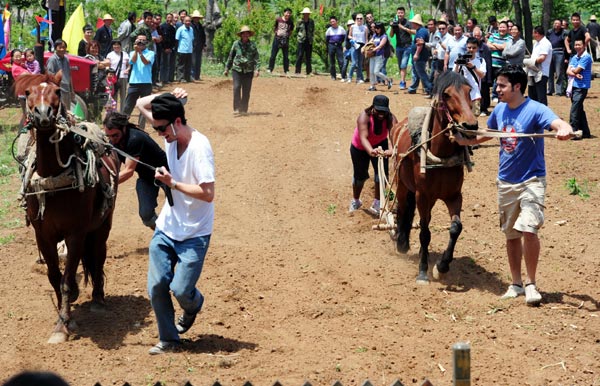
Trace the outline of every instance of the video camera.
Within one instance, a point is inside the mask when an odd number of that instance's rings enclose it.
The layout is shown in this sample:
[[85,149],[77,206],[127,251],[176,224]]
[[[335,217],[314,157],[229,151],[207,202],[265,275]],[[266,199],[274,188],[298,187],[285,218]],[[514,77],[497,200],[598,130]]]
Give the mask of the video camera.
[[455,60],[455,64],[462,65],[466,65],[471,58],[472,60],[472,54],[468,53],[464,54],[459,54],[457,59]]

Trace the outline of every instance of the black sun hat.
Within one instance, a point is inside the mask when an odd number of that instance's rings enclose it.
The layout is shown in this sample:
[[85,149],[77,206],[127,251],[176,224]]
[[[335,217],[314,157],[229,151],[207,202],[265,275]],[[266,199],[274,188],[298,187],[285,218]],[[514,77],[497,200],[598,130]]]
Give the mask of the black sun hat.
[[376,95],[373,100],[373,106],[377,111],[384,112],[390,112],[389,107],[389,100],[387,96],[379,94],[381,95]]

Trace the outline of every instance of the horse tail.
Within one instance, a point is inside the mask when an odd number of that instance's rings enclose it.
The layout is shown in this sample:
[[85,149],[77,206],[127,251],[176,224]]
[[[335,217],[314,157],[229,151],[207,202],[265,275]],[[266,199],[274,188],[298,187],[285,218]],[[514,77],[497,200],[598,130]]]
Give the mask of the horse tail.
[[405,197],[398,197],[398,205],[403,207],[401,211],[398,207],[397,230],[398,237],[397,240],[397,250],[401,253],[406,253],[409,249],[409,239],[416,208],[416,200],[415,193],[407,189]]

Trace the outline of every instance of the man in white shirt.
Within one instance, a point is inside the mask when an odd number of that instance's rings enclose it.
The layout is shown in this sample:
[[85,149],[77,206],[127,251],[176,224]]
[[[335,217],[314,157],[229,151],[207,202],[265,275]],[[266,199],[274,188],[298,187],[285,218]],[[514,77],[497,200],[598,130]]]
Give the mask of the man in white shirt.
[[454,67],[454,63],[458,56],[466,53],[466,47],[467,37],[463,33],[463,27],[458,23],[453,30],[453,38],[449,39],[447,44],[445,56],[444,61],[444,70],[448,69],[452,70]]
[[[204,296],[195,286],[201,274],[206,253],[208,249],[213,228],[215,183],[214,157],[209,140],[201,133],[188,125],[182,101],[187,95],[184,89],[176,88],[172,94],[150,95],[139,100],[137,106],[140,112],[165,141],[165,149],[169,171],[164,167],[157,168],[154,178],[170,187],[172,191],[173,205],[165,203],[156,223],[156,229],[149,246],[148,291],[152,307],[156,316],[159,335],[159,341],[148,353],[154,355],[179,350],[182,345],[180,335],[186,332],[193,324],[203,305]],[[182,315],[175,320],[173,296],[183,311]]]
[[473,111],[475,116],[479,116],[480,112],[481,92],[481,79],[487,74],[486,61],[480,57],[478,52],[479,46],[479,40],[474,37],[467,38],[467,54],[471,55],[470,59],[460,57],[455,60],[455,64],[454,71],[462,74],[467,80],[471,87],[470,96],[472,102],[473,100]]
[[552,57],[552,45],[549,40],[545,37],[545,30],[540,26],[536,26],[533,31],[533,37],[535,41],[530,59],[524,61],[528,69],[528,94],[530,98],[547,106],[547,85]]

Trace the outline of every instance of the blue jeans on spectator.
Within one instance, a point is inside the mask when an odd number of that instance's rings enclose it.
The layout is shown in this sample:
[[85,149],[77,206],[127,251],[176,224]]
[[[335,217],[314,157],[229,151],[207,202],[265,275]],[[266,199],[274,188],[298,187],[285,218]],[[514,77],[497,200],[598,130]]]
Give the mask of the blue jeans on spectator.
[[284,46],[280,47],[278,40],[274,37],[271,49],[271,53],[269,61],[269,65],[268,67],[269,71],[273,71],[275,64],[276,58],[280,48],[283,52],[283,67],[285,73],[289,72],[289,45]]
[[360,80],[364,81],[363,72],[362,74],[363,60],[364,58],[361,49],[364,44],[359,44],[360,46],[359,48],[355,48],[353,52],[352,53],[352,65],[350,71],[349,78],[352,79],[352,75],[356,69],[357,77],[357,81]]
[[590,138],[591,134],[587,119],[586,113],[584,109],[584,102],[586,97],[588,93],[588,89],[583,88],[579,88],[573,87],[571,99],[572,103],[570,111],[570,124],[574,130],[582,130],[582,138]]
[[419,85],[419,81],[423,82],[423,86],[427,94],[431,95],[432,91],[432,84],[429,80],[428,75],[426,71],[427,61],[417,61],[413,63],[413,68],[415,77],[412,83],[408,89],[409,92],[416,92]]
[[139,215],[144,225],[154,230],[157,217],[157,215],[155,210],[158,205],[157,200],[159,189],[159,187],[154,184],[154,181],[150,181],[138,178],[136,182],[136,191],[138,198],[138,203]]
[[[563,70],[564,55],[564,51],[553,50],[548,81],[548,85],[547,89],[549,94],[554,94],[556,90],[556,95],[563,95],[565,87],[565,74]],[[556,77],[556,83],[555,80],[555,75]]]
[[344,70],[343,65],[344,59],[343,50],[341,44],[328,44],[328,54],[330,69],[330,75],[334,80],[337,74],[336,71],[336,63],[339,67],[342,75],[342,80],[344,77]]
[[341,72],[342,79],[347,79],[348,71],[348,67],[351,66],[351,57],[353,48],[352,48],[350,49],[349,49],[343,53],[343,63],[342,67]]
[[377,55],[370,58],[370,64],[369,62],[370,70],[370,83],[373,87],[377,82],[378,79],[386,83],[390,80],[384,72],[383,74],[384,56],[380,55]]
[[154,234],[149,247],[148,288],[148,292],[151,304],[156,316],[160,342],[176,342],[180,340],[175,323],[175,312],[171,292],[183,310],[189,314],[197,314],[201,309],[205,298],[195,286],[200,277],[210,241],[210,235],[192,238],[181,241],[173,240],[158,229]]
[[400,70],[406,69],[408,66],[410,58],[411,51],[411,47],[409,46],[407,47],[396,47],[396,56]]

